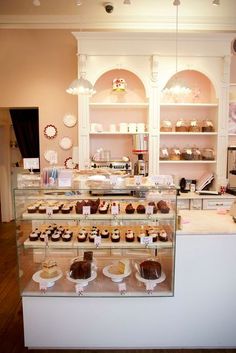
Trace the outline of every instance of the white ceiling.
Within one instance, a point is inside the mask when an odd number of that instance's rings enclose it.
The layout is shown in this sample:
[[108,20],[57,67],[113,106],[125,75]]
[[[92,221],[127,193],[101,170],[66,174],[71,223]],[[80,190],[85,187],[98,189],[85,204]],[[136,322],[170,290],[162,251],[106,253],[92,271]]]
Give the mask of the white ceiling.
[[[70,28],[82,30],[103,30],[112,31],[116,30],[163,31],[174,31],[176,27],[176,6],[173,6],[173,0],[131,0],[131,5],[127,5],[123,4],[124,0],[110,0],[114,6],[114,11],[110,14],[106,13],[104,6],[105,0],[82,0],[82,6],[76,6],[76,0],[40,0],[41,6],[33,6],[33,0],[0,0],[0,28]],[[178,14],[179,30],[188,31],[201,31],[236,32],[236,0],[220,0],[220,6],[212,6],[212,0],[180,0],[181,4],[178,8],[179,16]]]

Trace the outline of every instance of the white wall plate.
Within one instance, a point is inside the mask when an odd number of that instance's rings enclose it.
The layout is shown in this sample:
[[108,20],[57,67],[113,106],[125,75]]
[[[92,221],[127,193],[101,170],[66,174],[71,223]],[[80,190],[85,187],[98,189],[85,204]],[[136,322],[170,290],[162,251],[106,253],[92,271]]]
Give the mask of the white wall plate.
[[73,144],[72,145],[72,140],[68,137],[64,137],[60,140],[59,144],[62,149],[67,150],[71,148]]
[[46,126],[45,125],[44,131],[44,135],[46,138],[51,139],[55,138],[57,134],[57,130],[56,126],[55,126],[51,124],[50,124]]
[[74,127],[76,125],[77,121],[77,120],[76,116],[75,116],[71,114],[66,114],[63,118],[63,122],[65,126],[70,127]]

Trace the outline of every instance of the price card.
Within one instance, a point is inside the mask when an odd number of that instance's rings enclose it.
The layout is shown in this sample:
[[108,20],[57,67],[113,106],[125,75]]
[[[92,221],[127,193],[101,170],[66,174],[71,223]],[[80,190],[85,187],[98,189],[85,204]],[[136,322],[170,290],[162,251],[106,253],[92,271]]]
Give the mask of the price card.
[[159,183],[159,179],[158,175],[152,175],[151,178],[152,182],[156,185]]
[[156,285],[156,284],[151,281],[147,281],[146,285],[146,289],[150,295],[151,294],[152,294],[153,291]]
[[23,165],[24,169],[39,169],[39,158],[23,158]]
[[84,287],[80,284],[76,284],[75,286],[75,290],[76,294],[81,295],[83,295]]
[[46,214],[49,218],[50,217],[53,215],[53,208],[48,206],[47,208],[46,206]]
[[118,215],[119,213],[119,209],[118,204],[114,204],[116,205],[112,205],[111,208],[111,214],[114,215]]
[[72,185],[72,172],[71,170],[63,169],[59,171],[58,180],[58,187],[71,187]]
[[83,215],[90,215],[91,213],[91,206],[83,206],[83,211],[82,209]]
[[135,185],[137,185],[138,186],[142,184],[142,182],[143,176],[141,175],[135,175],[134,177]]
[[110,182],[113,186],[117,185],[118,181],[118,176],[116,175],[110,175]]
[[95,236],[94,241],[96,247],[100,246],[101,244],[101,239],[102,241],[101,236]]
[[153,215],[153,211],[154,207],[153,205],[147,205],[146,208],[146,214],[149,215]]
[[42,281],[39,282],[39,287],[40,291],[45,292],[46,292],[48,287],[47,286],[47,282],[42,280]]
[[142,244],[147,246],[153,243],[153,238],[148,236],[144,236],[146,237],[141,237],[140,242]]
[[119,283],[118,286],[119,291],[121,295],[125,294],[126,292],[126,283],[122,282],[123,283]]

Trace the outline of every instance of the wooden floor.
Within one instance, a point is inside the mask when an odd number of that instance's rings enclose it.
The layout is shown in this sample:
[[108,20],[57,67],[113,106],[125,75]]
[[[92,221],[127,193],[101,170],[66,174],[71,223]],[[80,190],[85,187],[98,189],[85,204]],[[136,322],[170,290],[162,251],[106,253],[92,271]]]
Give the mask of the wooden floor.
[[[17,256],[15,238],[15,229],[14,222],[9,223],[0,223],[0,353],[22,353],[30,351],[24,347],[21,299],[20,298],[18,286],[18,279]],[[183,353],[193,352],[197,353],[208,352],[215,352],[219,351],[225,353],[235,352],[236,350],[223,349],[219,350],[211,350],[197,349],[193,351],[188,349],[166,350],[162,349],[158,350],[143,350],[122,350],[122,352],[143,353],[147,352],[151,353],[156,352],[173,352],[178,353],[185,352]],[[85,352],[83,353],[95,352],[94,350],[33,350],[32,352],[38,353],[45,352],[51,353],[58,352],[62,353],[73,352]],[[121,352],[120,350],[106,350],[105,353],[114,352]],[[96,352],[103,352],[101,350]]]

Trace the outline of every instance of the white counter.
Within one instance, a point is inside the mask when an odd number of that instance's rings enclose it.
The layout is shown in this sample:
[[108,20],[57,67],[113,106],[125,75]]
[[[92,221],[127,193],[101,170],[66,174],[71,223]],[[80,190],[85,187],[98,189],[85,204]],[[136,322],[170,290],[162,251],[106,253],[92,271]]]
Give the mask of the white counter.
[[236,235],[236,224],[228,212],[225,214],[220,214],[215,210],[181,210],[180,214],[182,218],[182,230],[177,230],[177,235],[192,235],[196,234],[201,235],[211,234],[216,235],[228,234],[232,234]]

